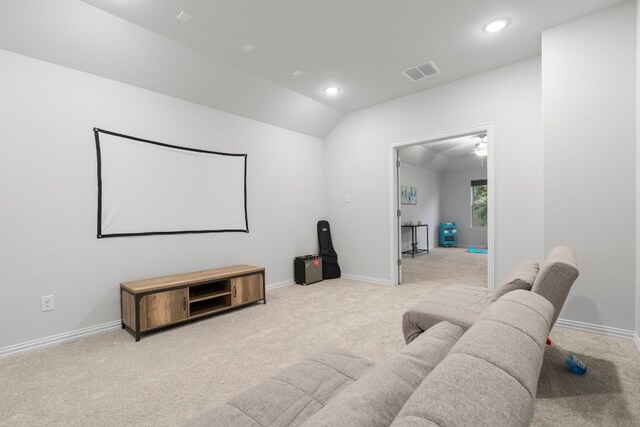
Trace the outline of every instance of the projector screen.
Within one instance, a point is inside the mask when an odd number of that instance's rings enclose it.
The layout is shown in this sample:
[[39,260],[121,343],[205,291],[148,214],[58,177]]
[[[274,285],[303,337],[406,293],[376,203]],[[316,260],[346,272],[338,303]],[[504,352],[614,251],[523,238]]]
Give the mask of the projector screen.
[[246,154],[229,154],[182,147],[151,141],[94,128],[98,167],[98,238],[140,235],[221,232],[248,232],[246,197]]

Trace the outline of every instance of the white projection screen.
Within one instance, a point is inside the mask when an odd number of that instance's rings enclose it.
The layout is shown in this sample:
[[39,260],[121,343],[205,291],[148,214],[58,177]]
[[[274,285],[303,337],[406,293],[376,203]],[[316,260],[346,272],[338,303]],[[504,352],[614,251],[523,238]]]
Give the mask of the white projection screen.
[[246,171],[247,155],[222,153],[182,147],[151,141],[94,128],[98,168],[98,238],[141,235],[222,232],[248,232],[246,193]]

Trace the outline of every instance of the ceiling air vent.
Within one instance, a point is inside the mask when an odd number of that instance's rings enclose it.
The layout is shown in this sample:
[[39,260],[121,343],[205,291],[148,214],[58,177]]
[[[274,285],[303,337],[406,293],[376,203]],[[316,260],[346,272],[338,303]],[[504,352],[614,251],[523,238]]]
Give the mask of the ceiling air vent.
[[403,74],[413,81],[417,81],[430,76],[437,74],[441,72],[439,68],[431,61],[421,65],[415,66],[403,71]]

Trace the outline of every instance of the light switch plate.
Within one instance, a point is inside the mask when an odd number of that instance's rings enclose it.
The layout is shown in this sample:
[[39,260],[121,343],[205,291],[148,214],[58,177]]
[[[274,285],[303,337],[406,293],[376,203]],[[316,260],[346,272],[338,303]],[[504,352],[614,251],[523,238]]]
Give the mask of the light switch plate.
[[55,300],[53,295],[50,295],[46,296],[41,296],[41,306],[42,312],[54,310],[55,308]]

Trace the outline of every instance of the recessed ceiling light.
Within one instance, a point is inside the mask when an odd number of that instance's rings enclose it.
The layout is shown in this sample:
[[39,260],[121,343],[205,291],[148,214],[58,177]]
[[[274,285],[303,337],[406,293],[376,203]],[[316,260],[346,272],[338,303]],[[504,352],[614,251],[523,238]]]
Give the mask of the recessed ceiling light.
[[299,70],[297,70],[292,73],[292,74],[294,77],[298,77],[303,74],[303,71]]
[[191,20],[193,16],[189,13],[183,10],[177,15],[176,19],[180,21],[185,23],[190,21]]
[[331,86],[324,89],[324,93],[328,95],[335,95],[339,93],[341,89],[335,86]]
[[510,21],[508,18],[503,18],[492,21],[484,26],[483,30],[488,33],[494,33],[500,31],[504,29],[509,25]]
[[240,49],[247,53],[250,52],[255,49],[255,46],[254,46],[250,44],[246,44]]

